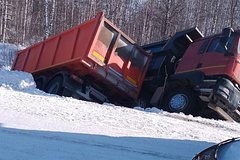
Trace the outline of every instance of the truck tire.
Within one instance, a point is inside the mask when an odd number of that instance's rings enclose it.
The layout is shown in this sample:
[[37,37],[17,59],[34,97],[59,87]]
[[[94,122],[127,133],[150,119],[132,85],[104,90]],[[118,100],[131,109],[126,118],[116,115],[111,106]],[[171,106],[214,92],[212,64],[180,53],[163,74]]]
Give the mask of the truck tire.
[[182,112],[186,114],[189,114],[196,115],[199,109],[198,102],[198,98],[196,94],[194,92],[187,88],[176,88],[178,89],[173,89],[167,92],[163,100],[163,110],[165,110],[169,112],[178,112],[176,113]]
[[36,82],[36,87],[41,90],[44,90],[47,82],[47,78],[44,76],[41,76],[34,78],[35,84]]
[[64,89],[63,86],[63,77],[61,76],[57,76],[51,79],[50,80],[47,85],[45,89],[46,92],[52,94],[56,94],[62,96],[63,90]]

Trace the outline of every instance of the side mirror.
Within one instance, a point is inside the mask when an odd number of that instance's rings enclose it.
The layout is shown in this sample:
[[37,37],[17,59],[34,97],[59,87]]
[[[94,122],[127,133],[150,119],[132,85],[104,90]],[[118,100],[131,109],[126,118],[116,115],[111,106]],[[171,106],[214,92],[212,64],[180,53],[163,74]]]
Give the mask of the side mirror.
[[238,138],[234,138],[236,139],[232,139],[225,141],[224,141],[218,144],[208,148],[196,155],[192,160],[240,160],[240,139]]

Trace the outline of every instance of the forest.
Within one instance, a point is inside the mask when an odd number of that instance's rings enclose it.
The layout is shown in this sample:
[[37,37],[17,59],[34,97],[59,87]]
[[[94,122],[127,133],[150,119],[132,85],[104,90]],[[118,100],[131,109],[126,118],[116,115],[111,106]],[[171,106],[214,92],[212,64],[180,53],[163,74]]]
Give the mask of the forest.
[[18,44],[25,46],[31,45],[48,37],[56,34],[68,29],[94,17],[98,12],[103,11],[106,17],[112,21],[117,26],[139,44],[144,44],[165,39],[178,31],[192,27],[197,26],[204,35],[208,35],[219,32],[225,27],[231,27],[234,29],[239,29],[240,19],[240,0],[0,0],[0,42]]

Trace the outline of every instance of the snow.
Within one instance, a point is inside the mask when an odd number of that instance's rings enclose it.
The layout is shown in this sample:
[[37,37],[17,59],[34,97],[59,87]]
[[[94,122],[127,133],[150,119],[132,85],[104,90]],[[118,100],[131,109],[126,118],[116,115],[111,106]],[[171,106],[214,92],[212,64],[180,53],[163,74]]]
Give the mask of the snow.
[[197,153],[209,146],[220,141],[234,137],[239,137],[240,129],[240,124],[233,122],[229,122],[218,120],[205,119],[200,117],[192,117],[191,115],[177,114],[173,114],[154,108],[150,108],[144,109],[137,107],[133,109],[107,104],[102,105],[90,102],[81,101],[76,99],[47,94],[37,89],[35,84],[31,75],[27,73],[14,71],[0,70],[0,156],[0,160],[30,159],[61,160],[118,160],[122,159],[155,160],[185,160],[190,159]]

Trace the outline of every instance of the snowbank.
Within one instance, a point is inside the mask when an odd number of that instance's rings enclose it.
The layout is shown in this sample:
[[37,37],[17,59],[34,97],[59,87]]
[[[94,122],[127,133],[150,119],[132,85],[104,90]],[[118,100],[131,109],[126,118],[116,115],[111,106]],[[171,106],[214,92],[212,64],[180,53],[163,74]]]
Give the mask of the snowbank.
[[33,78],[31,74],[23,72],[15,71],[10,71],[2,69],[1,71],[0,69],[0,87],[3,88],[11,90],[20,91],[26,92],[33,93],[39,90],[36,89],[36,85]]

